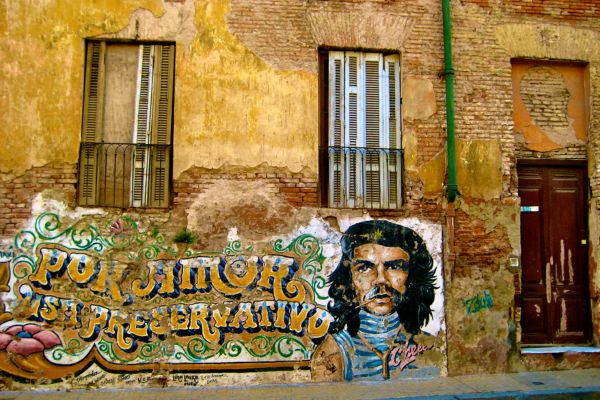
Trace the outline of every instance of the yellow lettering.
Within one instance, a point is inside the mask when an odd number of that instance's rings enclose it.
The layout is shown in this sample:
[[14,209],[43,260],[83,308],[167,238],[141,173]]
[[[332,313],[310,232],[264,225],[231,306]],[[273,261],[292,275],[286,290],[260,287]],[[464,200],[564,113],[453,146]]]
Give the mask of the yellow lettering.
[[251,329],[257,327],[257,325],[253,318],[251,307],[251,303],[240,303],[237,311],[233,319],[229,325],[230,327],[240,329],[242,324],[245,329]]
[[184,306],[180,304],[175,304],[177,305],[172,306],[170,312],[171,310],[171,329],[176,331],[179,330],[187,330],[189,325],[189,317]]
[[162,295],[175,295],[174,278],[174,260],[168,260],[166,261],[158,261],[162,264],[162,268],[158,270],[162,272],[162,276],[158,293]]
[[128,332],[131,334],[136,336],[140,338],[148,338],[148,326],[142,314],[138,311],[130,314],[130,318]]
[[[309,318],[308,325],[308,335],[312,338],[318,338],[326,335],[329,329],[330,324],[332,319],[330,315],[324,310],[317,308],[315,313]],[[317,325],[320,320],[320,325]]]
[[[302,332],[302,326],[308,314],[310,307],[308,304],[291,304],[291,308],[289,329],[295,332],[300,333]],[[301,312],[298,312],[298,308],[300,308]]]
[[[41,249],[42,258],[34,274],[29,277],[30,281],[39,286],[51,286],[49,283],[49,279],[52,273],[57,273],[63,268],[64,262],[68,254],[64,251],[57,249]],[[53,257],[57,258],[53,264],[52,261]]]
[[78,317],[80,308],[83,308],[83,304],[75,301],[71,299],[61,299],[61,314],[65,316],[64,321],[66,321],[66,327],[73,328],[79,325],[79,321]]
[[156,269],[154,265],[148,265],[148,269],[147,282],[144,283],[140,278],[135,279],[132,283],[132,288],[134,295],[141,298],[149,296],[152,292],[157,284],[159,283],[155,282]]
[[286,328],[285,317],[285,309],[287,302],[281,301],[277,301],[277,308],[276,317],[274,323],[275,327],[284,329]]
[[91,291],[101,294],[108,294],[114,301],[123,302],[124,298],[121,292],[119,285],[123,275],[125,266],[112,264],[108,268],[106,264],[100,263],[100,268],[97,279],[90,287]]
[[40,316],[38,315],[41,304],[42,297],[34,293],[28,293],[24,299],[24,302],[21,303],[24,307],[23,313],[32,317],[37,318]]
[[253,303],[256,310],[260,310],[259,326],[262,328],[269,328],[273,325],[269,317],[269,311],[274,310],[274,302],[270,301],[264,301],[260,302]]
[[257,266],[258,258],[257,256],[253,256],[247,259],[241,256],[236,256],[234,257],[226,257],[227,261],[223,273],[227,281],[234,286],[241,288],[246,288],[252,283],[258,274],[258,270]]
[[208,321],[209,314],[208,310],[208,306],[204,303],[197,303],[189,306],[190,310],[190,319],[189,330],[197,330],[201,328],[202,336],[210,342],[218,342],[220,334],[217,328],[212,330]]
[[226,295],[236,295],[242,292],[246,287],[231,287],[226,284],[222,279],[219,272],[220,266],[220,259],[218,264],[213,262],[210,266],[210,274],[211,282],[215,289],[222,293]]
[[54,321],[58,317],[58,313],[57,308],[60,307],[60,301],[56,298],[52,296],[45,296],[43,299],[43,305],[41,308],[39,313],[40,317],[49,322]]
[[[270,255],[263,258],[264,264],[261,277],[257,284],[273,292],[274,296],[276,300],[285,300],[295,302],[304,302],[306,295],[306,290],[301,282],[291,280],[293,276],[293,272],[291,268],[296,262],[293,258]],[[291,279],[284,285],[284,278]],[[287,297],[286,292],[291,294],[293,297]]]
[[228,327],[227,326],[227,320],[229,317],[231,313],[231,309],[229,307],[225,306],[224,307],[223,315],[220,309],[216,308],[217,309],[213,309],[213,318],[215,321],[215,327],[220,328]]
[[105,331],[110,336],[115,338],[117,346],[124,351],[128,352],[133,350],[137,347],[137,343],[134,339],[126,337],[126,331],[123,325],[123,321],[125,321],[126,317],[118,311],[113,313],[113,314],[109,322],[108,327]]
[[179,261],[182,269],[181,272],[181,282],[179,286],[180,289],[186,292],[194,292],[198,290],[203,291],[207,289],[207,281],[206,283],[204,260],[210,258],[199,257],[194,259],[183,259]]
[[91,341],[95,340],[98,336],[100,332],[106,325],[108,321],[109,317],[109,310],[103,307],[95,305],[90,305],[90,312],[95,312],[95,315],[89,319],[87,328],[80,331],[79,336],[83,339],[87,341]]
[[152,320],[150,323],[150,328],[153,333],[160,336],[166,335],[168,331],[167,310],[163,307],[159,307],[151,310],[151,314]]
[[[99,261],[88,255],[82,254],[72,254],[71,259],[67,267],[67,272],[70,279],[79,284],[83,284],[88,282],[93,276],[95,272],[95,268],[98,262]],[[80,270],[80,264],[84,263],[83,270]]]

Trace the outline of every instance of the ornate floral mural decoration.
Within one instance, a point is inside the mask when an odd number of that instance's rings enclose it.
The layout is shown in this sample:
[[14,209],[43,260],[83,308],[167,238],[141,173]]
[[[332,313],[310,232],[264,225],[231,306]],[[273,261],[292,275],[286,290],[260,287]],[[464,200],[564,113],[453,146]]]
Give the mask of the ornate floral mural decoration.
[[320,243],[314,236],[303,234],[289,241],[277,240],[260,252],[233,240],[222,252],[208,252],[169,245],[158,228],[151,226],[143,230],[132,218],[125,216],[113,221],[63,223],[58,214],[47,212],[37,216],[32,229],[18,232],[11,247],[10,260],[0,263],[0,290],[4,292],[0,308],[0,370],[26,379],[59,379],[87,368],[93,361],[107,371],[153,371],[170,364],[172,370],[183,371],[287,369],[307,368],[316,343],[327,334],[332,318],[327,311],[326,278],[323,272],[324,257]]

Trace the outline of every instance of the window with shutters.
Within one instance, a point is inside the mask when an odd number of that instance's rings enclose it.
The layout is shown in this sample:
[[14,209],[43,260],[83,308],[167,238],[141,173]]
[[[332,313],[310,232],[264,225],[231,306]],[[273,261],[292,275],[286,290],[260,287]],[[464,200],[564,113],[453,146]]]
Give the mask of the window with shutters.
[[340,51],[329,51],[320,53],[320,68],[321,96],[320,100],[322,133],[320,166],[322,182],[321,190],[327,207],[340,208],[395,209],[402,205],[402,161],[400,115],[400,78],[399,55],[368,52]]
[[80,205],[123,207],[168,207],[172,158],[171,140],[172,136],[173,94],[175,48],[174,44],[126,43],[99,41],[87,41],[82,131],[79,165],[78,201]]

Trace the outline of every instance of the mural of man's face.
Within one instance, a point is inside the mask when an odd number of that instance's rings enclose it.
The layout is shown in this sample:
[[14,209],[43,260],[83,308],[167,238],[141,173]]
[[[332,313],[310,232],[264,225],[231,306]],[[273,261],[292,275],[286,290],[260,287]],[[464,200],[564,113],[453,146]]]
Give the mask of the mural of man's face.
[[407,266],[408,268],[409,254],[399,247],[390,247],[369,243],[358,246],[354,250],[354,257],[351,264],[352,282],[359,302],[364,309],[370,313],[383,316],[392,313],[394,306],[394,290],[402,294],[406,291],[405,285],[408,275]]

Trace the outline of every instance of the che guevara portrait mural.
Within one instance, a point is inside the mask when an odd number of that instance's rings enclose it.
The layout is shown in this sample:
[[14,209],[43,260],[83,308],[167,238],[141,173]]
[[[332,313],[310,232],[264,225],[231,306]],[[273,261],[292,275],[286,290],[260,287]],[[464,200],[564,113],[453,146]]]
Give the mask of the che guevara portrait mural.
[[159,376],[163,385],[202,385],[248,379],[258,382],[283,379],[298,382],[332,380],[379,380],[438,375],[444,371],[444,332],[441,262],[441,226],[416,220],[345,220],[335,229],[322,219],[316,218],[293,231],[259,242],[233,237],[224,249],[199,249],[170,242],[157,226],[147,226],[130,216],[79,218],[46,211],[31,221],[30,227],[19,232],[10,243],[3,241],[0,256],[0,375],[15,378],[18,382],[41,381],[50,387],[67,383],[72,387],[98,385],[105,387],[142,386]]
[[[329,295],[331,299],[328,309],[334,319],[328,335],[317,349],[313,362],[313,368],[327,371],[321,373],[339,379],[387,379],[407,366],[410,359],[430,348],[417,344],[413,338],[421,332],[421,328],[432,319],[432,305],[435,297],[436,281],[433,260],[423,239],[411,229],[385,220],[371,220],[352,225],[341,237],[341,259],[329,277]],[[397,359],[404,349],[403,362]],[[408,351],[415,353],[408,357]]]

